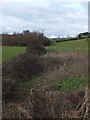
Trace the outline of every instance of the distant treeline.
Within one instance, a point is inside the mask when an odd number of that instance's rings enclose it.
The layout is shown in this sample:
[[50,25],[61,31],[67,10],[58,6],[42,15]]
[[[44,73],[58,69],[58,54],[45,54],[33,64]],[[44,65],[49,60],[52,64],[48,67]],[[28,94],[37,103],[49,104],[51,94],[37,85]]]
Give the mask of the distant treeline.
[[26,30],[21,33],[13,33],[12,35],[8,34],[2,34],[0,36],[2,35],[2,45],[5,46],[27,46],[25,45],[29,44],[30,41],[34,39],[34,40],[38,40],[40,42],[45,46],[49,45],[50,44],[50,40],[45,36],[44,35],[43,33],[39,32],[31,32],[28,30]]
[[2,45],[5,46],[27,46],[30,42],[32,40],[37,40],[43,44],[45,46],[51,45],[50,44],[52,41],[55,42],[53,41],[58,42],[68,41],[82,39],[86,38],[90,38],[90,33],[88,32],[78,34],[78,36],[74,37],[61,38],[57,37],[59,38],[54,38],[50,39],[45,36],[44,35],[43,33],[36,31],[38,32],[30,32],[29,30],[25,30],[21,33],[13,33],[12,35],[5,33],[6,34],[1,34],[0,36],[2,36]]
[[89,37],[90,39],[90,33],[88,32],[83,32],[85,33],[81,33],[77,36],[80,38],[84,38],[87,37],[85,38]]
[[61,38],[57,37],[59,38],[52,38],[51,41],[61,42],[66,41],[76,40],[81,39],[90,38],[90,33],[86,32],[85,33],[81,33],[77,35],[79,36],[73,37]]

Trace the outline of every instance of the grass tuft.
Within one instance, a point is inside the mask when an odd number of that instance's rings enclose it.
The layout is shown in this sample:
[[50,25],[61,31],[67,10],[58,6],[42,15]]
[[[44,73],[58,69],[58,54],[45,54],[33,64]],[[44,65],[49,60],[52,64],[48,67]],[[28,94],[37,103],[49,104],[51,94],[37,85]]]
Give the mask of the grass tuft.
[[88,83],[88,79],[84,77],[80,77],[82,78],[76,78],[66,79],[60,82],[57,86],[59,90],[76,90],[83,89]]

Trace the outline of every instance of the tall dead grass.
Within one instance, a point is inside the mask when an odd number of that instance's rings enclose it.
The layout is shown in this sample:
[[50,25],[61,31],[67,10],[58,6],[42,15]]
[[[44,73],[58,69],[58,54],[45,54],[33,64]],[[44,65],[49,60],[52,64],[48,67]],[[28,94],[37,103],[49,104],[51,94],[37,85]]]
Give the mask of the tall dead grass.
[[46,85],[48,86],[52,84],[52,85],[56,82],[66,79],[72,78],[83,77],[88,77],[88,56],[84,54],[76,53],[64,53],[54,52],[50,52],[48,53],[44,56],[41,57],[44,65],[44,71],[40,77],[36,79],[38,80],[36,81],[39,81],[39,86],[42,87],[46,86]]
[[[44,70],[40,77],[38,77],[35,79],[33,79],[34,82],[34,80],[38,81],[37,84],[31,85],[33,86],[31,87],[35,89],[31,89],[30,94],[28,94],[28,102],[26,106],[27,106],[26,108],[22,106],[17,104],[15,105],[11,105],[9,111],[7,108],[4,112],[3,116],[6,118],[11,118],[12,116],[16,117],[36,118],[36,117],[43,118],[41,117],[48,118],[86,118],[87,116],[87,111],[89,110],[89,106],[87,103],[90,101],[87,101],[87,91],[86,89],[86,93],[83,91],[79,91],[63,92],[55,90],[54,89],[49,86],[51,86],[55,83],[62,80],[73,77],[73,78],[82,77],[88,77],[88,55],[77,53],[67,53],[53,52],[49,52],[44,56],[40,56],[41,60],[41,64],[43,64],[44,68]],[[14,114],[15,112],[16,116]],[[24,115],[24,116],[22,115],[23,113]]]

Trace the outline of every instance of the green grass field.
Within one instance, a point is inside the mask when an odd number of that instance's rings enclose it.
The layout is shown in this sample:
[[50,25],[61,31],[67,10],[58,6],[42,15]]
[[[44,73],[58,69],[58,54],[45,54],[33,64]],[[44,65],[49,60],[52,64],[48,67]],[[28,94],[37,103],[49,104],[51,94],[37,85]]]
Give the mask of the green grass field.
[[55,43],[48,47],[48,49],[52,49],[56,51],[66,51],[64,52],[69,51],[76,52],[74,51],[79,52],[87,52],[88,50],[88,41],[87,43],[86,39],[82,40],[71,41],[59,42]]
[[2,49],[2,61],[4,61],[8,59],[19,55],[25,52],[25,47],[19,47],[7,46],[3,46]]
[[[88,52],[88,42],[85,40],[77,40],[75,41],[71,41],[59,42],[51,44],[48,48],[47,46],[46,48],[49,49],[57,51],[72,52],[80,52],[84,53]],[[21,47],[9,46],[3,46],[2,49],[2,60],[4,61],[8,59],[19,55],[25,52],[25,47]]]

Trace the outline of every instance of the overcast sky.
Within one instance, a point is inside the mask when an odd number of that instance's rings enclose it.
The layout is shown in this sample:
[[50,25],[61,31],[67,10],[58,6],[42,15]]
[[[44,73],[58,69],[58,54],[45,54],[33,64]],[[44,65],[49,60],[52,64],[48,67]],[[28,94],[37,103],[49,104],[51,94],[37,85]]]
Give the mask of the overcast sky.
[[2,20],[0,23],[2,26],[2,32],[6,32],[11,33],[15,31],[18,32],[20,32],[27,29],[28,30],[32,31],[34,30],[43,31],[46,36],[51,37],[56,36],[65,37],[69,35],[70,36],[76,36],[78,33],[88,31],[88,3],[86,2],[79,2],[75,3],[71,2],[60,2],[60,0],[30,0],[30,2],[5,2],[8,0],[3,0],[1,7],[2,7]]

